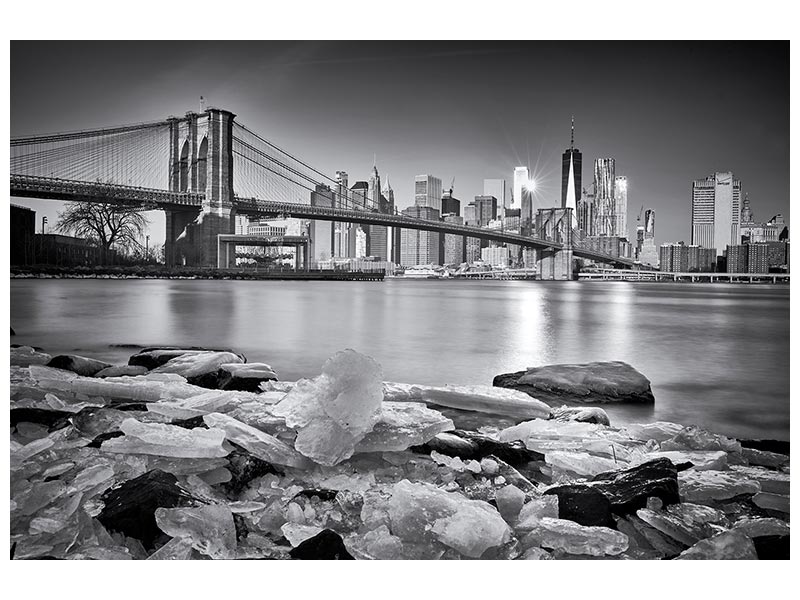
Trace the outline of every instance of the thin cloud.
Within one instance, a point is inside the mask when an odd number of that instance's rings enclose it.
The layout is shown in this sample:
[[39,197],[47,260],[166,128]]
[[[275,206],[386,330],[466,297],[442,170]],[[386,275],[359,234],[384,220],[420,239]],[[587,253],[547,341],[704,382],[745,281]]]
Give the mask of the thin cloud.
[[454,51],[432,52],[419,54],[372,56],[332,58],[273,63],[274,66],[297,66],[321,64],[346,64],[372,62],[387,62],[401,60],[411,60],[433,58],[439,58],[502,54],[518,52],[518,49],[488,49],[486,50],[468,50]]

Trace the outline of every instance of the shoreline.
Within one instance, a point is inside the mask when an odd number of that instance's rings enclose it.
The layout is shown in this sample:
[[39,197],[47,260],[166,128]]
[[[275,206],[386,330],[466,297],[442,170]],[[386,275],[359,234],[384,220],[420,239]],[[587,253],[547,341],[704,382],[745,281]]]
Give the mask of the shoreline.
[[[281,382],[267,364],[250,362],[234,351],[176,348],[133,349],[127,365],[114,366],[94,358],[47,355],[20,347],[12,351],[11,390],[12,428],[12,542],[16,558],[282,558],[439,559],[454,558],[521,559],[627,558],[632,559],[784,558],[788,551],[789,443],[734,439],[691,426],[662,422],[615,427],[596,403],[556,409],[521,391],[489,386],[437,387],[382,382],[380,365],[352,350],[338,352],[323,365],[323,375],[298,382]],[[87,527],[118,532],[118,538],[94,537],[64,551],[58,541]],[[152,485],[162,494],[181,493],[194,500],[176,505],[142,502]],[[153,525],[145,532],[109,510],[111,500]],[[480,429],[460,429],[454,422],[460,413],[479,417]],[[424,506],[425,529],[408,529],[408,519],[420,520],[419,507]],[[489,414],[501,414],[516,424],[492,426]],[[348,414],[348,431],[340,430],[338,411]],[[346,404],[329,404],[337,396]]]

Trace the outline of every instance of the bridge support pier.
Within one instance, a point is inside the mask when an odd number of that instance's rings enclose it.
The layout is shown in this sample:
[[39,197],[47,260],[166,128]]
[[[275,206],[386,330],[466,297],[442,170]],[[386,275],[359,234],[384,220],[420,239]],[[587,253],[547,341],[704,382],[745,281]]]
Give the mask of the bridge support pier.
[[192,223],[197,219],[199,211],[176,211],[166,210],[166,230],[164,251],[165,255],[165,264],[169,267],[173,267],[194,264],[194,245],[189,238]]
[[539,279],[544,280],[573,280],[573,252],[570,248],[569,249],[543,250],[539,251],[538,264]]

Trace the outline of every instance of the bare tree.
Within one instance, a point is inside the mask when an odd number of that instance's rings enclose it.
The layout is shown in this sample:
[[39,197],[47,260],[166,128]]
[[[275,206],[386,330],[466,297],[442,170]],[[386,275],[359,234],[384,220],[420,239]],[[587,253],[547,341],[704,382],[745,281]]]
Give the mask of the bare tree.
[[110,248],[115,247],[127,250],[139,248],[141,244],[138,240],[144,235],[148,221],[138,208],[110,203],[99,203],[81,201],[67,203],[65,210],[59,213],[56,229],[65,233],[70,232],[79,237],[90,239],[101,247],[101,260],[105,264]]

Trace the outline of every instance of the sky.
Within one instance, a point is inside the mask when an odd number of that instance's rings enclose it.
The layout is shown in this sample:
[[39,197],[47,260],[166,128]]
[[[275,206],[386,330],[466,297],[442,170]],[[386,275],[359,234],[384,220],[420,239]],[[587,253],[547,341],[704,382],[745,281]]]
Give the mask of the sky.
[[[690,241],[691,182],[719,171],[732,171],[749,197],[756,220],[766,220],[780,212],[789,223],[789,42],[577,42],[573,41],[397,42],[52,42],[11,42],[11,136],[16,136],[156,120],[200,109],[200,95],[210,104],[236,113],[236,120],[325,173],[347,170],[351,182],[368,179],[375,156],[382,179],[389,177],[399,209],[414,203],[414,175],[429,174],[440,177],[446,189],[455,177],[454,194],[464,204],[483,192],[483,178],[505,178],[510,188],[514,166],[529,165],[537,181],[537,206],[556,206],[560,203],[561,154],[569,145],[571,116],[575,117],[575,145],[582,151],[584,188],[591,182],[594,158],[615,157],[617,174],[628,178],[628,230],[634,231],[640,208],[656,210],[656,243]],[[53,225],[61,206],[57,201],[11,200],[33,208]],[[151,244],[164,242],[164,213],[151,213]]]

